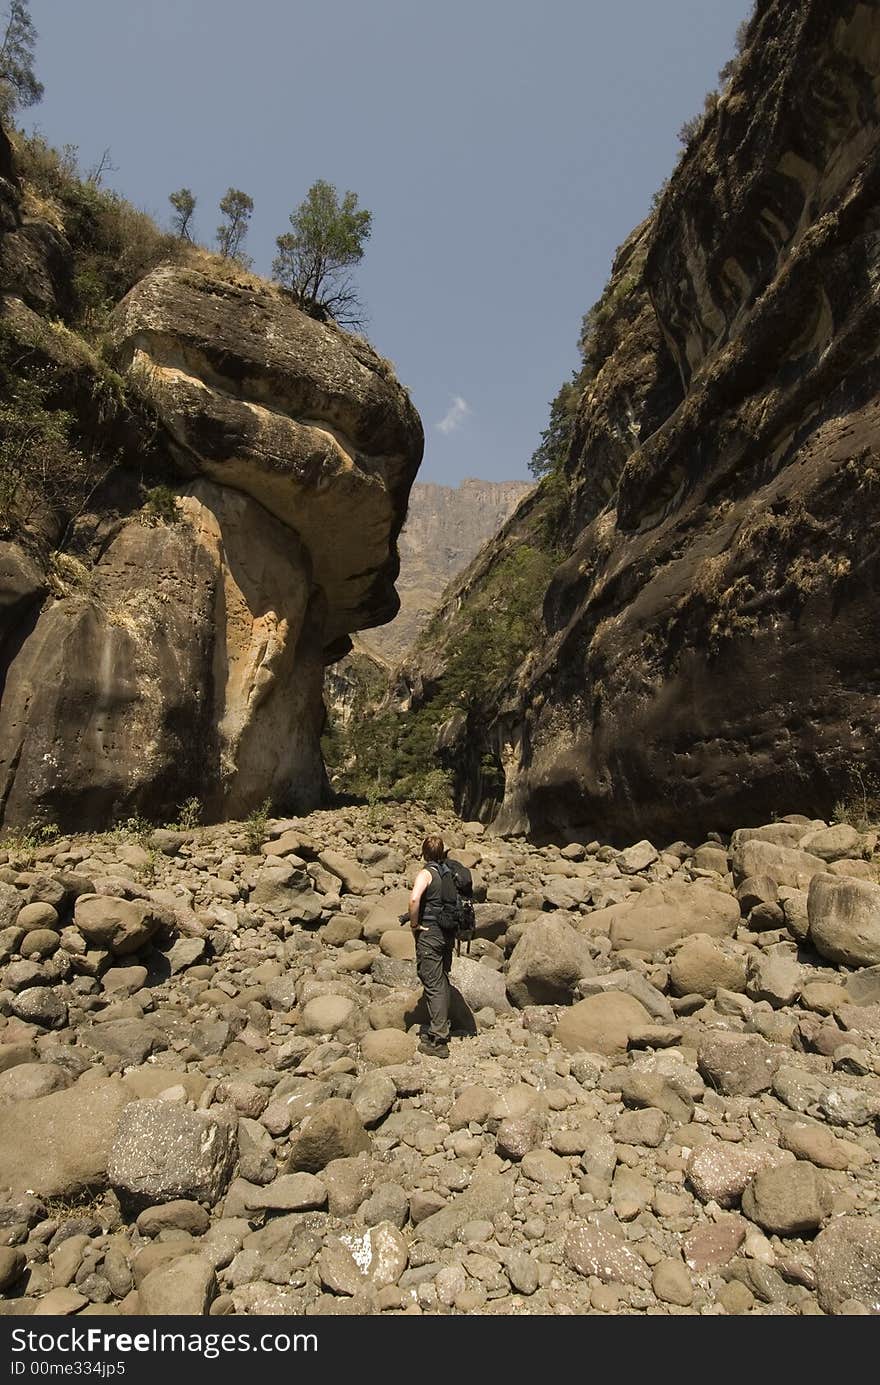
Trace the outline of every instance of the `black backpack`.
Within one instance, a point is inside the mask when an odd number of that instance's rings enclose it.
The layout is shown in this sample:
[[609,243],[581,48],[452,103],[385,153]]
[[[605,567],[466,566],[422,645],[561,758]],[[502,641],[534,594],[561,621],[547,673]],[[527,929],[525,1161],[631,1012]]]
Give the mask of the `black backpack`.
[[432,863],[440,878],[441,890],[437,922],[443,932],[451,935],[456,939],[457,949],[460,953],[462,940],[467,942],[467,951],[470,952],[470,941],[475,936],[476,920],[472,899],[473,885],[471,871],[460,862],[448,859],[439,863]]

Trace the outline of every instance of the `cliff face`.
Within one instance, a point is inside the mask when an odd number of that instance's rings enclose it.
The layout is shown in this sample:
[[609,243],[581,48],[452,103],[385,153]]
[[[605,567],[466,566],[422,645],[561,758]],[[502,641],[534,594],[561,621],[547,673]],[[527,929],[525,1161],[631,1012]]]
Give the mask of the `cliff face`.
[[[3,657],[0,715],[0,808],[6,825],[48,817],[65,827],[98,827],[134,813],[167,821],[190,796],[198,796],[210,818],[243,815],[266,800],[300,810],[316,805],[326,788],[320,749],[323,668],[346,648],[349,633],[395,613],[396,539],[423,447],[420,421],[388,366],[364,342],[300,313],[280,292],[250,276],[214,273],[207,258],[203,268],[167,264],[146,275],[116,308],[109,322],[109,345],[123,404],[97,438],[105,453],[102,479],[77,512],[58,517],[49,506],[9,533],[0,548],[0,647]],[[99,363],[72,332],[61,350],[19,268],[46,241],[53,257],[40,282],[63,285],[72,272],[63,234],[41,237],[23,214],[13,171],[7,167],[3,204],[7,212],[2,258],[4,330],[25,341],[75,408],[94,393]]]
[[[605,300],[606,348],[581,403],[552,542],[565,555],[545,592],[542,635],[515,675],[447,734],[447,752],[457,769],[460,801],[469,813],[492,810],[482,765],[490,761],[505,772],[498,826],[545,834],[672,835],[766,819],[773,811],[827,812],[853,778],[879,772],[877,591],[880,562],[880,139],[880,9],[854,0],[764,0],[757,8],[738,70],[676,170],[655,215],[622,247]],[[470,581],[484,583],[516,537],[501,535]],[[446,613],[448,641],[460,599]]]
[[496,534],[531,486],[524,482],[490,482],[466,477],[457,488],[418,482],[411,489],[406,520],[398,541],[400,572],[396,583],[401,608],[394,620],[358,639],[360,647],[393,665],[411,646],[437,606],[448,583],[466,568],[483,544]]

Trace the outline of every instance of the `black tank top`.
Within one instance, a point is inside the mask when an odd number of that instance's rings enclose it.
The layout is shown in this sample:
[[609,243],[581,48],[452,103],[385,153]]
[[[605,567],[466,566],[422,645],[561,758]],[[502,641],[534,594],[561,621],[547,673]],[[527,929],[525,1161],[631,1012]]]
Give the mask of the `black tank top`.
[[429,870],[431,879],[422,896],[420,919],[423,924],[428,925],[437,922],[441,897],[441,882],[440,873],[436,862],[426,863],[425,868]]

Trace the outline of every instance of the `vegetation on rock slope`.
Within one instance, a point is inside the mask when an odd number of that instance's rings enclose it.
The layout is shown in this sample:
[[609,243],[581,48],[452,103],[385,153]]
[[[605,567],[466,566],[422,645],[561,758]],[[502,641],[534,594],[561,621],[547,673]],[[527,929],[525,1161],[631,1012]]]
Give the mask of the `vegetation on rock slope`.
[[[391,692],[374,671],[360,686],[352,712],[344,725],[337,722],[328,728],[323,745],[331,781],[338,790],[370,799],[417,799],[440,807],[450,804],[453,776],[444,748],[445,731],[475,715],[494,696],[501,697],[507,681],[541,640],[543,596],[559,557],[549,541],[562,494],[558,477],[547,477],[519,510],[514,528],[505,528],[499,560],[486,567],[487,548],[451,587],[399,672]],[[487,762],[484,768],[487,784],[498,777],[498,767]],[[447,614],[454,607],[455,624],[448,623]]]
[[137,414],[145,439],[152,427],[124,381],[107,360],[104,331],[110,311],[139,278],[162,261],[179,254],[178,242],[158,229],[150,218],[119,196],[100,187],[79,172],[72,148],[60,154],[37,135],[30,136],[13,132],[14,176],[18,178],[25,228],[37,224],[54,231],[51,284],[8,281],[13,271],[7,270],[6,292],[22,293],[24,304],[15,295],[4,300],[0,334],[0,378],[3,400],[0,416],[0,524],[5,535],[29,544],[49,534],[52,548],[61,548],[71,522],[100,483],[119,464],[135,464],[151,486],[164,478],[151,475],[149,448],[126,449],[126,428]]

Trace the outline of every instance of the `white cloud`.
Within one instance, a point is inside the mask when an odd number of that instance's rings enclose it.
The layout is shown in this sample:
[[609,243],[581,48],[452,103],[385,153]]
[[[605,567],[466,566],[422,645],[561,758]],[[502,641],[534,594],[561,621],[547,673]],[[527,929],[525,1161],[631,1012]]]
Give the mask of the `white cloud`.
[[435,425],[438,430],[445,434],[451,433],[459,429],[472,411],[465,399],[460,396],[453,396],[451,403],[444,417]]

